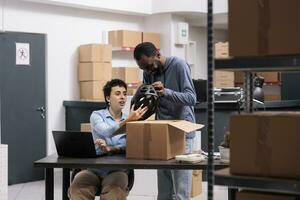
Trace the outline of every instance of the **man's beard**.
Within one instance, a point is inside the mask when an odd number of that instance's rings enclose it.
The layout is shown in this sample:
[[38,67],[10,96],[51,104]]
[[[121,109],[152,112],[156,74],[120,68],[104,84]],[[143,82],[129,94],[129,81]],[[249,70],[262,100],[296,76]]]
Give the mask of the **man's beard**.
[[150,73],[154,74],[159,74],[163,72],[164,66],[160,61],[156,60],[155,59],[153,66],[154,64],[154,68],[155,70]]

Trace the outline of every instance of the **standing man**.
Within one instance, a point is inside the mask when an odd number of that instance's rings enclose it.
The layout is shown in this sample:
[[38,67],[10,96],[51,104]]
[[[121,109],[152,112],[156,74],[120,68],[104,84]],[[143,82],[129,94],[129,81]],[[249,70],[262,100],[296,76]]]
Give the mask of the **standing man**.
[[[140,69],[144,70],[143,77],[143,82],[147,84],[152,84],[159,94],[160,96],[160,102],[158,110],[156,114],[156,119],[163,120],[186,120],[191,122],[195,122],[194,106],[196,102],[196,95],[192,81],[190,69],[187,63],[182,59],[175,57],[166,57],[162,56],[155,46],[152,43],[146,42],[138,44],[134,51],[134,57]],[[189,199],[191,187],[192,174],[192,170],[157,170],[158,180],[158,200],[185,200]],[[192,145],[193,144],[194,132],[186,134],[186,153],[191,153],[193,148]]]

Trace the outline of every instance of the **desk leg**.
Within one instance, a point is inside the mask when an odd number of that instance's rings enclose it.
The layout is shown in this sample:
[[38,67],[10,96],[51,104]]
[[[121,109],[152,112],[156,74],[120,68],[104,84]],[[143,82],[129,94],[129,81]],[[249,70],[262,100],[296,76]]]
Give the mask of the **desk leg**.
[[237,191],[238,193],[238,189],[234,188],[228,188],[228,200],[235,200],[235,197]]
[[53,168],[46,168],[45,171],[45,200],[54,200],[54,181]]
[[62,182],[63,180],[62,193],[63,191],[62,195],[62,199],[65,200],[69,200],[68,195],[68,189],[70,185],[70,169],[64,168],[63,171],[63,178]]

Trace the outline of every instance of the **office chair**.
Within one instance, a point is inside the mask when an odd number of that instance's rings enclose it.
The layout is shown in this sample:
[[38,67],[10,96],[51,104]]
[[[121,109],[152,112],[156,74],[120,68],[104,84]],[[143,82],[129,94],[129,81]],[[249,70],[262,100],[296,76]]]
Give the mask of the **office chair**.
[[[129,192],[132,188],[134,183],[134,171],[133,169],[129,169],[128,171],[127,169],[128,179],[128,190]],[[77,169],[73,169],[71,173],[71,182],[73,181],[76,174],[82,170],[83,169],[75,168]],[[99,189],[96,194],[95,196],[100,196],[100,191],[101,193],[102,188],[99,188]]]

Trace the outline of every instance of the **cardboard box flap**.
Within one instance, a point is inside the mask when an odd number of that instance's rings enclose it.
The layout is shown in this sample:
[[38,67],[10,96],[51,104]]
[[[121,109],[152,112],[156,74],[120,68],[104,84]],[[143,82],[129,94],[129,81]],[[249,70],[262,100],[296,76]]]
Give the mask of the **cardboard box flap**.
[[[151,120],[147,121],[138,121],[128,122],[125,124],[129,123],[132,124],[165,124],[170,125],[187,133],[193,131],[200,129],[204,127],[204,125],[200,124],[198,124],[183,120]],[[124,125],[115,131],[111,136],[112,137],[116,135],[125,133],[126,131],[126,125]]]
[[204,127],[204,125],[200,124],[193,123],[188,121],[183,120],[179,120],[177,121],[170,121],[168,124],[181,130],[187,133],[193,131],[200,129]]

